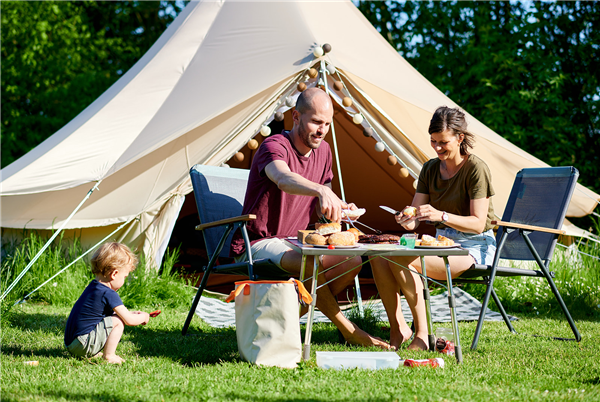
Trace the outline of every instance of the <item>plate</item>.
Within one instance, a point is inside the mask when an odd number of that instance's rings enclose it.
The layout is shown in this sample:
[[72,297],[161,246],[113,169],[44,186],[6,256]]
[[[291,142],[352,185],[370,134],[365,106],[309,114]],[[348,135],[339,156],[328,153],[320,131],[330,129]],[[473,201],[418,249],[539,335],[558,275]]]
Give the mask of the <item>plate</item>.
[[[358,248],[361,246],[357,244],[356,245],[348,246],[334,246],[336,250],[337,249],[351,249]],[[315,248],[321,248],[328,249],[329,245],[316,245],[306,244],[303,246],[311,246]]]
[[371,250],[393,250],[404,249],[408,249],[408,247],[397,244],[376,244],[362,243],[363,248]]
[[460,248],[461,245],[457,243],[454,244],[450,246],[425,246],[421,245],[413,247],[416,249],[443,249],[456,248]]

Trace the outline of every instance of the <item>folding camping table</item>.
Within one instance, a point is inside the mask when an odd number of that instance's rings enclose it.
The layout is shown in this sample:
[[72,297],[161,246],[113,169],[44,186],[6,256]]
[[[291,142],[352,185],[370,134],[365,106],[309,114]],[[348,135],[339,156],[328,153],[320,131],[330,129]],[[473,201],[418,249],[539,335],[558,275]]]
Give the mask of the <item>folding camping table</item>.
[[[296,251],[302,255],[301,277],[303,280],[306,267],[306,256],[337,255],[352,257],[357,256],[389,257],[394,256],[411,256],[420,257],[424,282],[424,296],[426,307],[430,351],[435,349],[435,340],[430,308],[430,302],[424,256],[437,256],[443,258],[446,268],[446,277],[448,292],[448,299],[453,330],[455,338],[455,355],[458,363],[462,363],[462,356],[459,333],[455,311],[455,301],[452,289],[452,280],[448,256],[469,255],[468,250],[457,247],[449,248],[419,248],[411,249],[407,247],[396,245],[373,245],[361,244],[355,248],[341,248],[331,249],[302,244],[295,238],[289,238],[284,240]],[[303,359],[307,361],[310,357],[310,345],[316,298],[317,280],[312,280],[311,293],[313,300],[309,308],[303,353]],[[318,271],[318,259],[315,257],[312,278],[316,278]]]

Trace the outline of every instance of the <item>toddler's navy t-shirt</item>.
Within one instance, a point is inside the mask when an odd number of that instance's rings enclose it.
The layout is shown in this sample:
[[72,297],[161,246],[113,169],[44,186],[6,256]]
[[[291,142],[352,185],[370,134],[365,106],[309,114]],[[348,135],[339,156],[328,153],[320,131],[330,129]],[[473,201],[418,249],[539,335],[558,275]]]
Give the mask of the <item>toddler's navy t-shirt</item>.
[[66,346],[70,345],[77,336],[84,335],[90,333],[105,317],[114,315],[113,309],[123,304],[119,296],[114,290],[94,279],[87,287],[75,304],[68,318],[66,325],[64,340]]

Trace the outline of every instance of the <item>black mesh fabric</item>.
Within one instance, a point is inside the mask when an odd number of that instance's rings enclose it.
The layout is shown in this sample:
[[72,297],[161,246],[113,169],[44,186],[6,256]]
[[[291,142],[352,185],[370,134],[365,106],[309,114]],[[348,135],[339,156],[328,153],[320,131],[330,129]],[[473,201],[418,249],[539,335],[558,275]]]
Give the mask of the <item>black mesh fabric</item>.
[[[551,168],[534,168],[522,169],[517,175],[502,220],[508,222],[558,229],[562,227],[564,218],[579,175],[577,169],[570,167],[555,167]],[[501,253],[500,257],[504,259],[525,260],[534,260],[533,256],[522,237],[515,231],[509,234]],[[556,236],[548,233],[534,232],[529,237],[543,261],[550,260],[556,243]],[[504,228],[500,227],[497,236],[498,242]]]

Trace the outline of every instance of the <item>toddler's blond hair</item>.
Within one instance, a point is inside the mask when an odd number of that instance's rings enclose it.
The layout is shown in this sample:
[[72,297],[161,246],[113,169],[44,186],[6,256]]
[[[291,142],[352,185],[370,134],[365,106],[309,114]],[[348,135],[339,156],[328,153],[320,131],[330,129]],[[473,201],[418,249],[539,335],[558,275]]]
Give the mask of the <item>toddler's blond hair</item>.
[[110,276],[110,275],[114,270],[121,269],[128,265],[133,266],[132,270],[136,268],[138,261],[137,257],[126,245],[115,242],[110,242],[102,245],[94,254],[91,259],[92,273],[96,275]]

